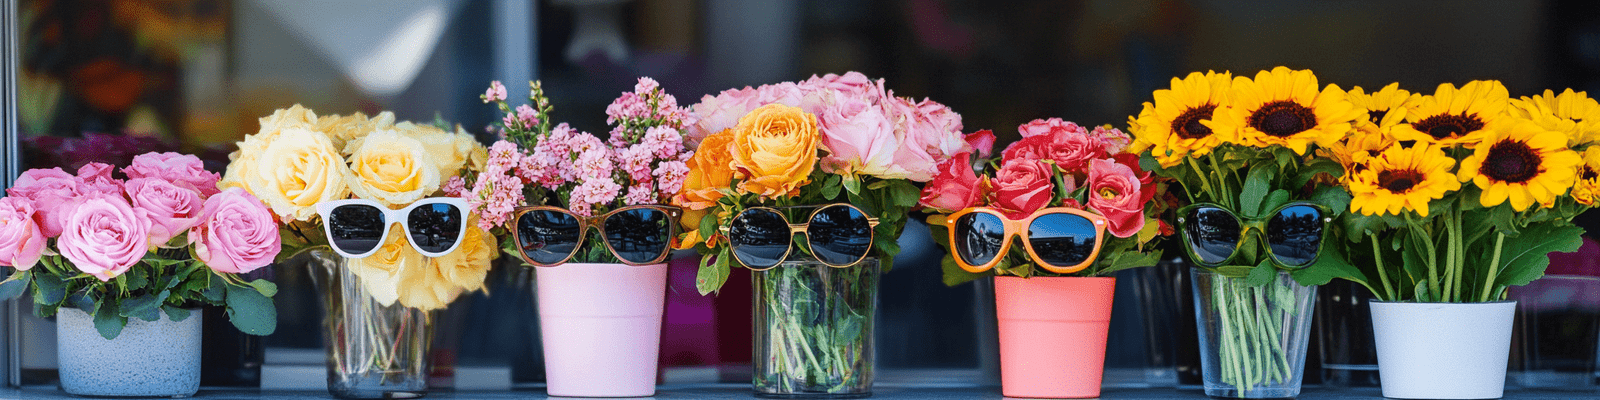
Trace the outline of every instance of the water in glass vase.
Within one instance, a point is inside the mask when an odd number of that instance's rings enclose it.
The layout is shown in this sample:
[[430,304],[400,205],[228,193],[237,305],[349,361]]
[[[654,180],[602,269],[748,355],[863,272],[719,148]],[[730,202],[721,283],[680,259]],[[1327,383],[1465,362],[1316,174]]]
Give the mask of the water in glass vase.
[[879,262],[869,258],[848,267],[836,268],[811,260],[791,260],[765,271],[756,271],[752,274],[754,333],[754,389],[756,396],[766,398],[858,398],[870,396],[875,369],[873,326],[878,296]]

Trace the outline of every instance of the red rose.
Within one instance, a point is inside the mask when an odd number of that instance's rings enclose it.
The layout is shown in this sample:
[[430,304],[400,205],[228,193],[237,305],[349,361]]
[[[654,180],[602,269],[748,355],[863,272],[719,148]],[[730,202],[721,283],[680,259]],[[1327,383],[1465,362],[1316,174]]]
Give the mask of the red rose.
[[1008,217],[1015,219],[1023,218],[1044,207],[1050,203],[1054,196],[1052,178],[1053,172],[1049,166],[1044,163],[1033,160],[1020,159],[1007,162],[998,172],[994,182],[997,198],[994,204],[1006,213]]
[[970,161],[971,152],[961,153],[939,165],[937,173],[927,184],[923,190],[920,202],[923,206],[946,212],[956,211],[974,206],[978,204],[983,192]]
[[964,139],[974,150],[978,154],[978,158],[985,159],[991,157],[996,138],[992,130],[984,129],[965,135]]
[[1144,226],[1144,205],[1154,193],[1147,194],[1140,179],[1131,167],[1111,159],[1098,159],[1090,162],[1088,206],[1094,211],[1107,218],[1107,228],[1114,236],[1125,238],[1137,234]]
[[1014,159],[1042,160],[1047,159],[1054,161],[1058,167],[1081,178],[1085,175],[1089,160],[1107,157],[1106,148],[1103,140],[1093,136],[1081,126],[1055,118],[1048,120],[1037,120],[1018,127],[1024,138],[1009,146],[1003,153],[1003,161],[1008,162]]

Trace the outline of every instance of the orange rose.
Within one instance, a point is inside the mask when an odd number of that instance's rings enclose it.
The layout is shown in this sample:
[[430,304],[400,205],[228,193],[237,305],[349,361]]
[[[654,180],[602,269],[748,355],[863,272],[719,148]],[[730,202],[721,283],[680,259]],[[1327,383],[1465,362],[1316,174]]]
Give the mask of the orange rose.
[[723,195],[722,189],[728,189],[736,175],[732,167],[732,158],[730,146],[734,136],[731,128],[711,135],[705,138],[693,156],[686,164],[690,170],[679,193],[673,199],[676,205],[692,210],[702,210],[713,206]]
[[799,188],[805,184],[817,161],[819,133],[816,116],[799,108],[778,104],[768,104],[752,111],[740,119],[734,130],[731,150],[735,168],[747,178],[740,185],[739,190],[769,198],[795,194]]

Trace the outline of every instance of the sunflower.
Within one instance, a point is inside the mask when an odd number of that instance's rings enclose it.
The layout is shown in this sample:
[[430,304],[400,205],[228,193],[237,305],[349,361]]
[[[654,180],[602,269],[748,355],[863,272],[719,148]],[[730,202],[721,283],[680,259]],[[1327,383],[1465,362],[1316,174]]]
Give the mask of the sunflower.
[[1347,186],[1353,197],[1350,204],[1352,211],[1367,215],[1388,214],[1398,215],[1404,210],[1414,210],[1425,218],[1429,213],[1428,203],[1460,188],[1460,182],[1449,172],[1455,165],[1455,160],[1445,154],[1442,148],[1420,143],[1410,147],[1392,146],[1372,158],[1365,169],[1347,179]]
[[1156,159],[1166,168],[1176,165],[1187,157],[1199,157],[1210,153],[1217,146],[1233,138],[1221,131],[1214,131],[1209,122],[1217,109],[1226,106],[1230,88],[1231,74],[1211,72],[1203,73],[1195,72],[1182,79],[1172,78],[1170,89],[1157,90],[1153,93],[1154,103],[1147,103],[1137,118],[1130,119],[1130,129],[1141,143],[1134,148],[1148,147]]
[[1586,92],[1577,92],[1567,89],[1558,95],[1548,89],[1541,95],[1510,100],[1508,111],[1511,116],[1536,122],[1547,129],[1567,133],[1569,146],[1591,142],[1600,139],[1600,103],[1586,95]]
[[1508,90],[1498,81],[1471,81],[1459,89],[1448,83],[1440,84],[1433,95],[1423,97],[1416,107],[1408,112],[1404,123],[1395,126],[1391,132],[1396,139],[1404,141],[1423,141],[1446,146],[1463,145],[1470,148],[1482,141],[1486,135],[1500,124],[1509,120],[1505,111],[1509,101]]
[[1577,153],[1566,147],[1566,136],[1561,132],[1549,130],[1532,121],[1520,121],[1511,126],[1490,131],[1470,156],[1463,160],[1457,178],[1463,182],[1470,180],[1484,191],[1479,202],[1485,207],[1490,207],[1509,201],[1516,211],[1524,210],[1536,202],[1547,207],[1553,204],[1556,197],[1564,194],[1577,182],[1579,166],[1584,162]]
[[1423,96],[1399,88],[1398,83],[1391,83],[1378,91],[1368,94],[1359,86],[1353,87],[1347,94],[1347,100],[1359,109],[1365,110],[1368,114],[1368,119],[1356,121],[1357,128],[1369,132],[1380,132],[1399,124],[1403,121],[1410,109],[1415,108]]
[[1600,146],[1587,148],[1582,154],[1583,163],[1579,170],[1577,180],[1572,189],[1572,196],[1579,204],[1590,206],[1595,205],[1600,198]]
[[1232,104],[1219,111],[1211,125],[1215,130],[1236,134],[1240,143],[1258,147],[1280,145],[1292,149],[1298,154],[1305,154],[1308,144],[1332,145],[1345,137],[1355,120],[1361,117],[1362,111],[1346,100],[1346,92],[1331,84],[1319,92],[1316,77],[1310,70],[1292,70],[1281,66],[1269,71],[1259,72],[1253,80],[1245,77],[1234,78],[1232,94]]
[[1391,137],[1375,129],[1358,129],[1342,140],[1331,145],[1319,147],[1318,154],[1338,162],[1344,167],[1344,174],[1341,179],[1348,180],[1367,168],[1365,164],[1382,152],[1398,143]]

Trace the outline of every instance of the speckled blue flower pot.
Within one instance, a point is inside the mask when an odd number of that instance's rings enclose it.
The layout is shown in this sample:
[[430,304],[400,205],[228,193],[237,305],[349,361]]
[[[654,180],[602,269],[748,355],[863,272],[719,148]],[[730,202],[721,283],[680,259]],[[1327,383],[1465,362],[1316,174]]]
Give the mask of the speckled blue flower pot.
[[128,397],[185,397],[194,395],[198,390],[200,381],[202,313],[196,311],[183,321],[173,321],[167,315],[153,322],[130,317],[127,325],[115,339],[105,340],[94,327],[92,316],[75,308],[61,308],[57,316],[58,362],[61,387],[66,393],[83,396]]

